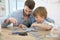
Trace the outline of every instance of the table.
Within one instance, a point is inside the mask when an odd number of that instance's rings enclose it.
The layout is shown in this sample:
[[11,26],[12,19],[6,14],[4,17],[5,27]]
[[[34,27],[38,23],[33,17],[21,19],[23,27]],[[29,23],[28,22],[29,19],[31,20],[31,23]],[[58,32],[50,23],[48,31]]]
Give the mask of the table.
[[[29,33],[28,32],[28,36],[26,36],[14,35],[11,34],[12,29],[2,28],[2,32],[0,33],[2,33],[1,38],[3,40],[37,40],[37,38],[31,34]],[[57,35],[58,33],[58,37],[56,38],[50,38],[52,37],[48,38],[45,36],[50,32],[48,31],[38,31],[37,34],[39,34],[41,37],[42,38],[45,40],[60,40],[60,33],[58,31]],[[21,29],[20,31],[22,31]]]

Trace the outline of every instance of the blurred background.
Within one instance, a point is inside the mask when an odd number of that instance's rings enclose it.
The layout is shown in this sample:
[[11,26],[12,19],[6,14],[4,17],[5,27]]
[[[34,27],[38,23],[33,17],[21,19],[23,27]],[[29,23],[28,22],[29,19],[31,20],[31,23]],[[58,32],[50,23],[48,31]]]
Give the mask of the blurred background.
[[[36,4],[34,9],[39,6],[43,6],[46,7],[46,8],[48,12],[48,17],[56,21],[54,22],[59,25],[60,23],[60,10],[59,12],[60,8],[60,0],[34,0]],[[5,19],[7,15],[17,10],[25,8],[24,7],[24,2],[27,0],[0,0],[0,22],[1,22]]]

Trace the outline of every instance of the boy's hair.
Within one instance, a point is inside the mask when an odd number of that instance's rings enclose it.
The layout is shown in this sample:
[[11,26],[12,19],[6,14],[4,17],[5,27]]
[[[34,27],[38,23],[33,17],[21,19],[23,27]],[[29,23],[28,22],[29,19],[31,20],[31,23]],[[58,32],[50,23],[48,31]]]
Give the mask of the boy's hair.
[[36,8],[33,15],[36,17],[37,15],[41,15],[39,16],[46,18],[47,16],[47,12],[45,7],[39,7],[37,8]]
[[32,0],[27,0],[25,1],[25,5],[26,5],[31,9],[33,9],[35,6],[35,2]]

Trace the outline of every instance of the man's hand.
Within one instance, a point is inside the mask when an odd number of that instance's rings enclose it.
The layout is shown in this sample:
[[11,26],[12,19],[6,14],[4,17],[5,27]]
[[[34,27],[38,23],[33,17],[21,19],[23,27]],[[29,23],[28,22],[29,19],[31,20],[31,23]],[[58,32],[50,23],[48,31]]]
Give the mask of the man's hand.
[[14,18],[10,18],[8,19],[11,23],[16,24],[17,24],[17,20]]
[[19,27],[22,28],[27,27],[23,24],[20,24]]

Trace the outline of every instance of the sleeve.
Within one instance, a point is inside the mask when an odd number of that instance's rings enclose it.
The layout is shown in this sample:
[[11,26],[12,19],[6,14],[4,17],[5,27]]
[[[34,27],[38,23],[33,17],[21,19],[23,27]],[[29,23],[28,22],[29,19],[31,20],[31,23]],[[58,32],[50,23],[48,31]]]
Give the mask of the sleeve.
[[55,23],[55,21],[54,20],[49,18],[48,16],[46,19],[46,21],[47,21],[51,23]]
[[1,27],[4,28],[8,26],[8,25],[10,25],[5,23],[6,19],[10,18],[11,17],[15,17],[16,13],[17,12],[12,12],[14,13],[11,13],[7,16],[6,17],[2,23],[1,22]]

